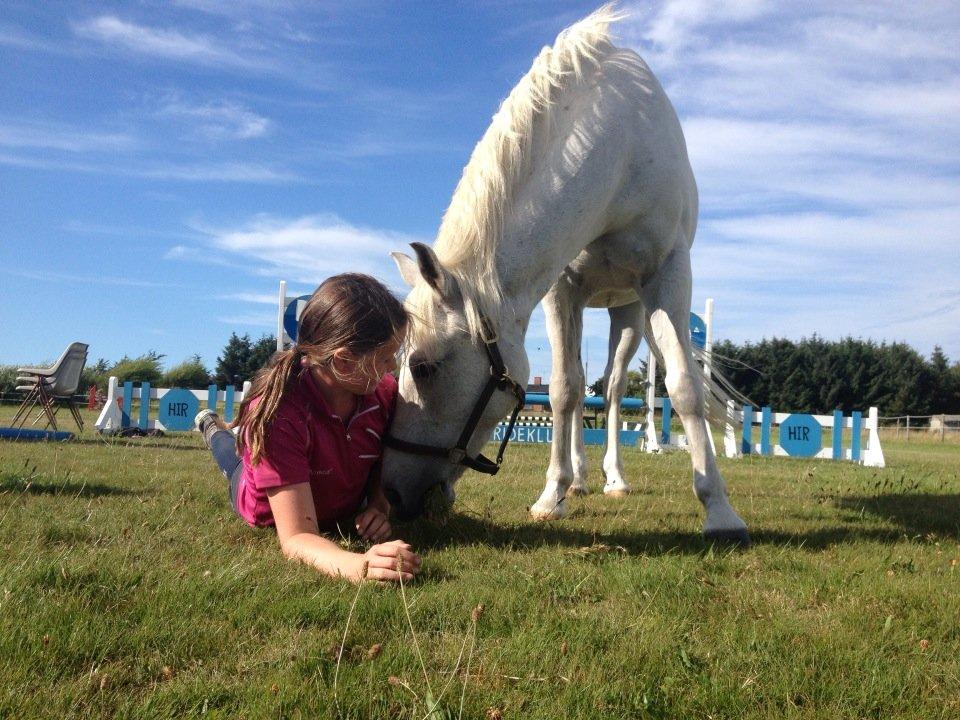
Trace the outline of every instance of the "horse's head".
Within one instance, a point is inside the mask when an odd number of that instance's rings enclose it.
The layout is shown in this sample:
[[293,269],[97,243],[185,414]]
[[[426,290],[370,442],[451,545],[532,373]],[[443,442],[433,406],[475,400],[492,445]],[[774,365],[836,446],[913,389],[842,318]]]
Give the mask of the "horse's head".
[[[416,261],[401,253],[392,253],[404,279],[412,288],[407,300],[412,322],[408,349],[399,373],[399,397],[382,463],[382,488],[401,520],[420,515],[431,491],[440,491],[447,502],[453,502],[453,485],[466,467],[482,466],[485,459],[476,458],[496,426],[518,404],[517,387],[527,379],[527,363],[521,339],[500,337],[494,347],[494,356],[501,354],[511,373],[515,368],[517,383],[504,382],[502,372],[491,371],[495,364],[485,340],[493,340],[470,329],[465,288],[441,263],[431,248],[415,242]],[[487,392],[491,377],[500,378],[500,385]],[[457,452],[457,445],[464,446],[465,453]],[[480,399],[486,392],[489,396],[485,403]]]

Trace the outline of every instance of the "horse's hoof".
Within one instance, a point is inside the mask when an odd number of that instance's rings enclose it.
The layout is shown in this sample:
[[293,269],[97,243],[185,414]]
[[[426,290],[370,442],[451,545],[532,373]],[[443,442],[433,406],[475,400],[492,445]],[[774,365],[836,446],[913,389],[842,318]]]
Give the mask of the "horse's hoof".
[[603,491],[606,496],[616,498],[622,498],[627,496],[631,493],[631,489],[623,480],[606,484]]
[[544,521],[558,520],[564,518],[566,514],[566,509],[562,501],[551,508],[547,510],[540,509],[535,506],[531,507],[529,512],[532,519],[539,522]]
[[732,545],[742,548],[746,548],[750,546],[751,542],[749,534],[746,529],[732,529],[730,530],[714,530],[704,532],[704,538],[707,542],[719,544]]
[[586,486],[573,486],[568,489],[566,494],[569,496],[586,496],[590,494],[590,489]]

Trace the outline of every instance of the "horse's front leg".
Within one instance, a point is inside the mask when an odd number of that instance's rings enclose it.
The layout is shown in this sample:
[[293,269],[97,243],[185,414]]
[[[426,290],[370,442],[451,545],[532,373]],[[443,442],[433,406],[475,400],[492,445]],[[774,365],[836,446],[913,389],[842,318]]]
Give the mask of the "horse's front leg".
[[604,493],[615,497],[624,496],[630,492],[630,488],[624,477],[619,441],[621,402],[625,394],[628,378],[628,365],[636,353],[643,335],[644,316],[642,302],[638,301],[630,304],[609,309],[610,321],[610,335],[607,367],[605,372],[604,395],[607,417],[607,427],[606,444],[603,462],[603,470],[605,478]]
[[691,283],[689,252],[685,242],[677,246],[649,285],[642,290],[650,333],[647,338],[659,349],[665,365],[665,383],[671,402],[681,419],[688,441],[693,470],[695,493],[707,512],[703,532],[706,539],[749,544],[749,537],[745,523],[736,513],[729,502],[726,487],[718,468],[708,433],[703,393],[702,371],[693,358],[690,345],[689,318]]
[[529,510],[534,519],[542,520],[562,518],[566,513],[564,499],[574,479],[574,469],[571,454],[572,434],[578,405],[582,406],[582,375],[579,352],[582,333],[582,305],[576,301],[562,276],[544,298],[543,305],[547,322],[547,331],[552,350],[552,368],[549,392],[552,410],[553,424],[550,463],[547,471],[545,488],[537,501]]

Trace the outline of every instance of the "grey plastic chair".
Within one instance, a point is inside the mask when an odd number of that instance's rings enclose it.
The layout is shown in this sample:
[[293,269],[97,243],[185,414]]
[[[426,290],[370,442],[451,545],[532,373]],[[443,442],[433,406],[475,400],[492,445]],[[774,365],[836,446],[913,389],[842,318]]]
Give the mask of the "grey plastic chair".
[[74,342],[69,345],[57,361],[49,367],[18,367],[17,390],[26,393],[12,423],[12,427],[22,427],[34,407],[40,404],[41,410],[33,424],[46,415],[47,425],[57,430],[55,415],[60,405],[67,405],[80,430],[83,431],[83,421],[78,408],[73,399],[79,385],[80,377],[86,362],[88,345],[84,343]]

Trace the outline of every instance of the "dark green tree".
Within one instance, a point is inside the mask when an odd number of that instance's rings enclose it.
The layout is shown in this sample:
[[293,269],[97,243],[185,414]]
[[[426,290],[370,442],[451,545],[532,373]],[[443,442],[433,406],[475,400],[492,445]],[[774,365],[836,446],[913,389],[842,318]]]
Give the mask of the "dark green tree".
[[245,380],[252,380],[257,371],[267,363],[274,353],[276,346],[276,338],[271,335],[264,335],[255,344],[251,339],[248,333],[242,336],[232,333],[222,353],[218,358],[213,381],[220,387],[232,384],[239,387]]
[[905,343],[879,344],[849,337],[838,341],[830,341],[814,336],[796,341],[776,338],[738,345],[727,341],[715,344],[714,353],[734,359],[731,365],[719,359],[717,366],[741,392],[752,398],[758,405],[768,405],[778,411],[825,413],[840,409],[847,413],[876,405],[883,415],[923,415],[960,410],[956,378],[960,373],[951,368],[945,355],[937,348],[929,361]]
[[[640,370],[627,370],[627,384],[625,394],[626,397],[635,397],[646,398],[646,362],[640,361]],[[604,392],[604,378],[602,377],[597,379],[587,387],[588,393],[598,396],[603,396]],[[662,379],[658,380],[662,383]]]
[[257,371],[258,371],[268,363],[276,351],[276,339],[274,335],[263,335],[257,342],[252,345],[251,354],[247,366],[247,376],[243,379],[252,380]]
[[148,382],[152,385],[159,385],[163,375],[161,365],[161,361],[164,355],[151,350],[145,354],[135,358],[125,356],[107,371],[108,375],[116,376],[121,384],[127,381],[138,383]]
[[240,385],[245,378],[246,370],[252,352],[252,343],[249,335],[239,336],[235,333],[232,333],[221,355],[218,357],[214,375],[214,381],[220,388],[229,385]]
[[199,355],[195,354],[187,360],[171,368],[164,374],[163,383],[165,387],[175,387],[193,389],[201,389],[207,387],[210,383],[210,373],[204,365]]
[[0,367],[0,394],[12,394],[16,392],[15,388],[17,387],[16,378],[18,374],[16,365],[5,365]]
[[85,392],[92,385],[96,385],[99,391],[105,392],[107,387],[109,376],[110,364],[105,358],[99,358],[95,363],[87,365],[82,372],[80,382],[78,386],[78,392]]
[[931,413],[946,413],[956,406],[956,389],[953,384],[953,377],[948,359],[940,346],[935,346],[930,359],[932,382]]

